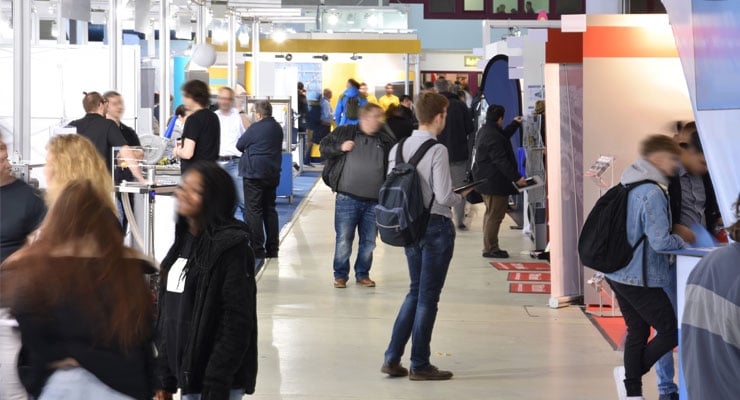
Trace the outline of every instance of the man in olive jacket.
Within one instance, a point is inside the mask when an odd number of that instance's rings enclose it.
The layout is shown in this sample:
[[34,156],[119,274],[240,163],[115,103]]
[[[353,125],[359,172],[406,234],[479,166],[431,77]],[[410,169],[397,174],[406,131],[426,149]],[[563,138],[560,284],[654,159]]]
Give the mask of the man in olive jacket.
[[513,135],[521,125],[521,117],[517,117],[505,128],[503,127],[504,107],[497,105],[490,105],[487,111],[485,125],[481,128],[476,137],[476,158],[473,173],[475,180],[487,180],[475,189],[483,196],[486,208],[484,219],[484,244],[483,257],[490,258],[508,258],[510,254],[500,248],[498,237],[500,226],[506,214],[509,196],[517,193],[514,183],[521,186],[526,184],[525,180],[518,171],[516,159],[510,140]]
[[356,230],[359,234],[359,244],[358,255],[355,265],[355,277],[358,285],[366,287],[374,287],[375,283],[369,276],[376,241],[377,231],[375,211],[380,189],[386,177],[388,154],[395,141],[394,137],[385,131],[382,120],[382,108],[375,104],[369,103],[361,108],[359,125],[343,125],[321,140],[322,155],[328,160],[323,173],[323,180],[336,194],[335,220],[336,244],[334,259],[334,288],[346,288],[350,268],[349,261]]

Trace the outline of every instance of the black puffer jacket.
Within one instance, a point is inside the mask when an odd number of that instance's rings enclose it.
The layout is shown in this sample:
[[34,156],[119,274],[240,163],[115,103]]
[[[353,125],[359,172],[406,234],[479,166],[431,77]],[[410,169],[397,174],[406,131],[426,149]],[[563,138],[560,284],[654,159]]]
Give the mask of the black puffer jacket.
[[445,96],[449,102],[445,127],[439,136],[438,141],[446,146],[448,150],[450,162],[460,162],[469,160],[469,149],[468,142],[470,135],[474,133],[474,128],[470,112],[466,104],[450,92],[440,93]]
[[[231,389],[244,389],[247,394],[254,394],[257,371],[257,334],[255,262],[249,242],[248,226],[234,220],[231,224],[218,228],[210,235],[203,235],[193,243],[196,255],[188,263],[189,268],[200,268],[195,296],[195,301],[186,351],[182,356],[181,368],[184,382],[180,382],[168,366],[167,337],[160,336],[157,340],[160,387],[173,394],[180,387],[187,393],[201,393],[203,400],[227,400]],[[174,244],[162,264],[161,276],[166,277],[169,269],[177,259],[185,233],[185,224],[179,223]],[[166,284],[163,280],[159,291],[160,311],[166,308],[164,303]],[[166,316],[160,314],[158,320],[158,332],[162,331],[162,322]]]
[[[323,139],[320,144],[321,152],[322,156],[326,158],[327,162],[322,174],[322,178],[326,185],[336,192],[340,181],[346,159],[345,154],[341,149],[343,143],[349,140],[354,141],[357,135],[360,134],[359,125],[345,125],[337,128]],[[396,142],[395,136],[390,132],[386,125],[381,130],[378,134],[383,146],[385,155],[384,160],[384,171],[388,170],[388,154],[390,150]]]
[[504,130],[495,123],[488,123],[479,130],[476,141],[476,160],[472,170],[475,180],[487,179],[488,180],[475,188],[480,194],[506,196],[518,193],[512,182],[518,181],[521,177],[517,167],[517,161],[510,140],[521,124],[513,120]]

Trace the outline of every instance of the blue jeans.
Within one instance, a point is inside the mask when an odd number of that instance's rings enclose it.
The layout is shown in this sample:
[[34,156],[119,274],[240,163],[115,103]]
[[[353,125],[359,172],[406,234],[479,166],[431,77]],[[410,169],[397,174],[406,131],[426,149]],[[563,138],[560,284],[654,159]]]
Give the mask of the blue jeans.
[[399,312],[393,328],[391,340],[385,355],[385,362],[392,364],[400,363],[408,340],[412,338],[411,359],[410,369],[416,370],[423,369],[430,365],[430,344],[441,292],[453,254],[455,237],[455,228],[451,220],[445,217],[433,215],[428,225],[425,235],[418,245],[405,248],[410,278],[410,289]]
[[[674,393],[678,393],[678,388],[674,381],[675,372],[673,352],[672,351],[665,354],[655,365],[656,370],[659,394],[664,395]],[[677,295],[677,285],[675,275],[674,273],[669,286],[664,288],[665,293],[667,294],[673,306],[675,313],[676,311]]]
[[82,368],[71,368],[56,370],[47,381],[38,400],[92,399],[121,400],[131,400],[132,398],[116,391],[101,382],[98,378],[88,371]]
[[[231,390],[229,396],[229,400],[240,400],[243,398],[244,394],[244,390],[240,389],[236,390]],[[198,394],[183,394],[185,395],[181,395],[181,400],[200,400],[202,395]]]
[[335,206],[335,220],[336,244],[333,265],[335,279],[348,279],[350,270],[350,259],[356,230],[359,232],[359,244],[358,253],[354,268],[356,280],[368,278],[372,263],[374,250],[376,245],[377,228],[375,210],[377,202],[359,200],[343,194],[337,194]]
[[238,200],[237,208],[235,211],[235,218],[246,223],[245,204],[245,200],[243,188],[243,178],[239,176],[239,158],[228,161],[220,162],[219,163],[229,174],[231,176],[235,186]]

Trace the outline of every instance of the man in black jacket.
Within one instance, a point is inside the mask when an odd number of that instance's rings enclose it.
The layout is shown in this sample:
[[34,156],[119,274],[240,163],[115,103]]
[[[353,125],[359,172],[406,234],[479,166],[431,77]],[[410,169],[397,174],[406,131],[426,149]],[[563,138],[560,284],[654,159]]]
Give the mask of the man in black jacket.
[[360,108],[360,124],[341,126],[321,141],[321,153],[328,161],[323,173],[323,180],[336,194],[335,219],[336,245],[334,259],[334,288],[345,288],[349,277],[349,264],[355,232],[359,231],[359,246],[357,259],[355,265],[355,277],[358,285],[366,287],[374,287],[375,283],[369,276],[377,233],[375,210],[380,189],[386,177],[388,153],[396,140],[383,129],[382,108],[375,104],[369,103]]
[[105,118],[107,101],[97,92],[84,93],[83,104],[86,114],[83,118],[73,121],[68,125],[77,128],[77,133],[82,135],[89,139],[94,145],[106,162],[106,166],[111,170],[112,166],[112,148],[125,146],[128,144],[125,139],[119,127],[112,121]]
[[[453,186],[457,187],[461,186],[465,183],[467,167],[469,158],[468,143],[469,137],[474,131],[472,120],[469,110],[466,104],[460,100],[456,94],[450,92],[451,86],[450,82],[443,78],[438,78],[434,84],[436,91],[446,97],[449,102],[447,113],[445,128],[438,138],[439,142],[445,145],[449,151],[450,169]],[[454,221],[458,228],[462,230],[467,229],[464,223],[465,205],[464,201],[454,206]]]
[[517,117],[504,129],[503,124],[505,109],[499,105],[490,105],[486,114],[486,123],[477,134],[476,145],[476,160],[472,170],[475,180],[487,180],[475,189],[482,194],[486,208],[484,219],[484,244],[483,257],[490,258],[509,258],[509,253],[499,247],[498,233],[508,207],[508,196],[517,193],[514,183],[520,186],[526,185],[526,181],[518,171],[515,154],[509,140],[521,125],[521,117]]
[[253,106],[257,121],[250,126],[239,139],[236,148],[243,153],[239,163],[239,175],[243,178],[245,205],[245,218],[250,228],[252,245],[259,269],[264,258],[274,258],[278,257],[279,237],[279,222],[276,207],[276,193],[280,180],[282,156],[283,131],[281,127],[272,116],[272,105],[267,101],[259,101]]

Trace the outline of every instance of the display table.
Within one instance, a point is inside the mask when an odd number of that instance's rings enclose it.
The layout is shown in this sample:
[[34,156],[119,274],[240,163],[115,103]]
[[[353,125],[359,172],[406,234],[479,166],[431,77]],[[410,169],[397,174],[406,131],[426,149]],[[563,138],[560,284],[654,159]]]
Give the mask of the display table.
[[[715,248],[697,248],[695,249],[686,249],[663,252],[661,254],[668,254],[676,256],[677,292],[677,302],[676,307],[678,323],[678,329],[679,343],[680,345],[682,318],[686,300],[685,293],[689,276],[698,263],[703,257],[711,252]],[[686,390],[685,381],[683,377],[683,371],[681,359],[681,347],[679,344],[678,349],[678,371],[677,376],[679,387],[679,398],[683,400],[689,399]]]

